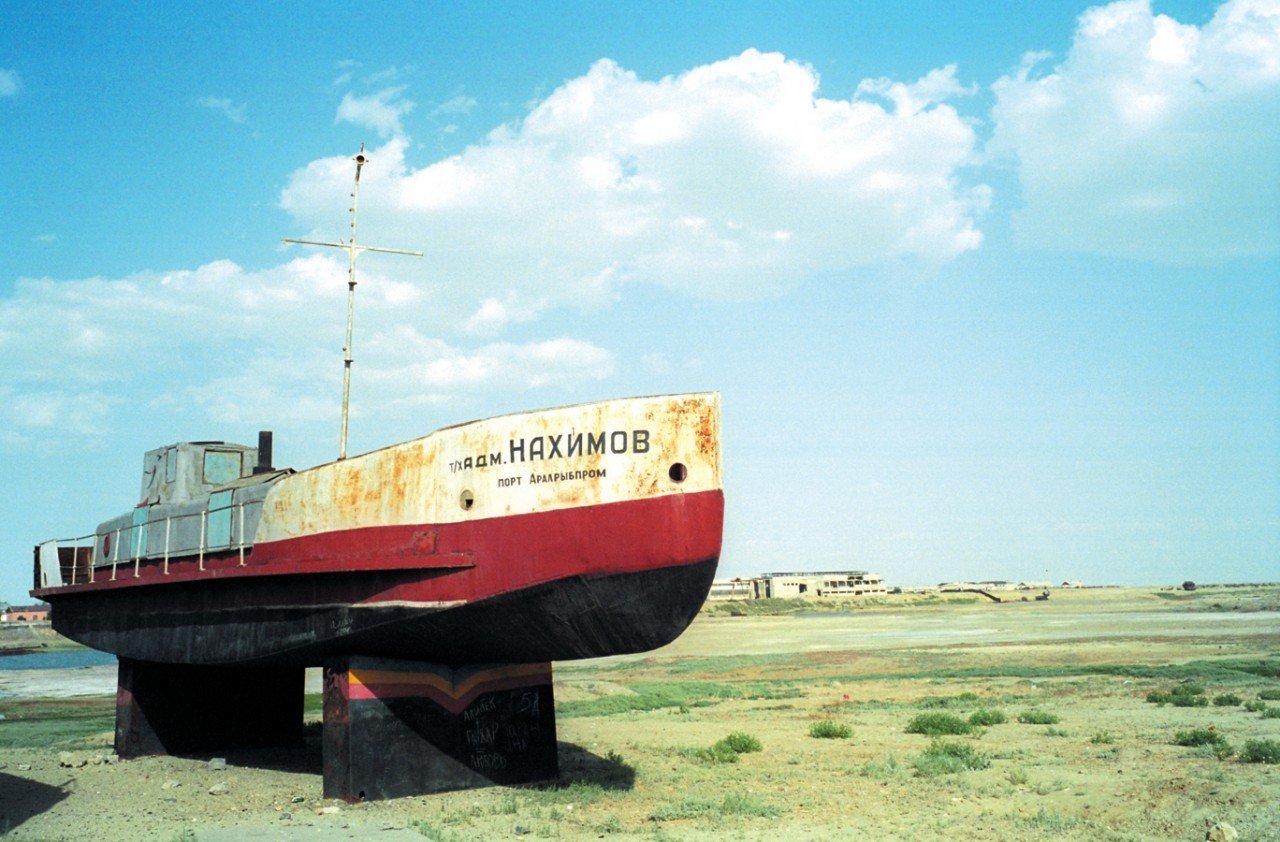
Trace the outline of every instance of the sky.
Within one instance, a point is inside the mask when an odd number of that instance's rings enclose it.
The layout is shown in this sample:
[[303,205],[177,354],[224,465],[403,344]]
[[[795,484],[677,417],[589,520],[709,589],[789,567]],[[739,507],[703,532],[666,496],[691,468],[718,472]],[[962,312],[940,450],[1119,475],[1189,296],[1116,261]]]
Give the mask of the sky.
[[0,601],[25,602],[34,543],[82,535],[136,503],[143,451],[180,440],[219,439],[253,444],[258,429],[275,430],[275,464],[303,468],[337,456],[346,268],[342,252],[281,244],[280,238],[345,239],[355,151],[367,144],[360,200],[360,241],[425,252],[424,258],[366,254],[359,263],[349,452],[360,453],[472,418],[621,396],[715,390],[722,394],[726,517],[722,577],[774,570],[870,569],[897,585],[984,578],[1130,584],[1280,579],[1280,52],[1280,0],[989,3],[427,3],[180,6],[159,15],[149,4],[16,3],[0,9],[0,139],[10,155],[0,186],[7,212],[0,289]]

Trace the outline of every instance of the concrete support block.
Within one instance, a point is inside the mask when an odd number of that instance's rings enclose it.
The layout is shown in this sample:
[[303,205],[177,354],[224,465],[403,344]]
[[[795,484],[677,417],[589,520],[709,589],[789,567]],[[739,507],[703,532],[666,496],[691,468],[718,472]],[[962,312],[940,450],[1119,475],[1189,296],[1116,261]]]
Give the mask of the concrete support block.
[[354,657],[329,662],[324,671],[323,795],[353,801],[388,798],[496,784],[514,784],[554,778],[558,773],[551,667],[550,663],[452,667],[418,662]]
[[303,668],[245,668],[163,664],[120,658],[116,707],[115,750],[122,758],[164,754],[198,753],[230,748],[289,745],[301,742],[304,686]]

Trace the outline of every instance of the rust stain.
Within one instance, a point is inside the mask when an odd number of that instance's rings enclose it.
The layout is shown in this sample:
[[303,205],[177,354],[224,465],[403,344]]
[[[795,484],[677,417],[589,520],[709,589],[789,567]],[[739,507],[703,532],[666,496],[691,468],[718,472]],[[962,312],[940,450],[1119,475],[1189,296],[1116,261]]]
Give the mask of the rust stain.
[[413,556],[435,555],[437,544],[437,533],[435,529],[430,529],[414,532],[410,544],[406,550],[406,555]]

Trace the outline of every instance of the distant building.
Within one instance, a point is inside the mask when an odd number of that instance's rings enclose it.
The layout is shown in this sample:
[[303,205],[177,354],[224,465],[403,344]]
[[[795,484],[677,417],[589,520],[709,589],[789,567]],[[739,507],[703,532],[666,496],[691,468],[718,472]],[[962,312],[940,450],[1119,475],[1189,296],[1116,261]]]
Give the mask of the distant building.
[[779,572],[763,574],[768,586],[767,596],[777,598],[822,598],[855,597],[887,594],[888,590],[880,575],[862,571],[820,571],[816,572]]
[[707,599],[712,601],[745,600],[768,598],[795,598],[814,599],[881,595],[889,592],[880,575],[861,571],[820,571],[816,572],[775,572],[749,578],[718,579],[713,582]]
[[718,579],[713,582],[708,596],[708,600],[746,600],[763,598],[767,592],[767,581],[761,577],[751,578]]
[[42,605],[16,606],[10,606],[0,613],[0,622],[47,622],[49,618],[49,605]]

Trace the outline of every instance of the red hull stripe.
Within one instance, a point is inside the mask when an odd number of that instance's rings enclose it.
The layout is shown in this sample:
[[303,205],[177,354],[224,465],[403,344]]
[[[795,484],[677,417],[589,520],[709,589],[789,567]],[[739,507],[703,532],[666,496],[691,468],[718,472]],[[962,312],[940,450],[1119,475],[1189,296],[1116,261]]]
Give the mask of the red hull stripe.
[[324,533],[255,545],[241,567],[236,556],[205,560],[207,570],[198,571],[195,559],[170,560],[168,576],[156,560],[142,566],[138,578],[123,564],[114,583],[101,568],[94,583],[32,592],[55,600],[63,594],[253,576],[299,576],[297,605],[318,592],[308,574],[326,572],[383,576],[351,602],[371,607],[390,602],[417,603],[472,602],[566,578],[625,574],[693,563],[720,556],[723,519],[723,493],[717,490],[453,523],[373,527]]

